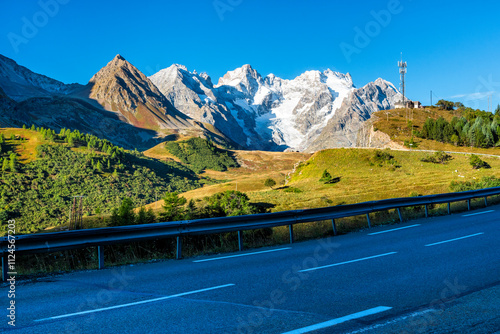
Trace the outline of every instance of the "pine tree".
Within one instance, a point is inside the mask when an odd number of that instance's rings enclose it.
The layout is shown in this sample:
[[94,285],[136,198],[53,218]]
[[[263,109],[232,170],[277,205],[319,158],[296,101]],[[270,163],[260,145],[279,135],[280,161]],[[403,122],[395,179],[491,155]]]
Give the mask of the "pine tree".
[[193,199],[191,199],[188,203],[186,210],[185,219],[189,220],[194,219],[197,217],[197,209],[195,203]]
[[10,156],[9,166],[12,173],[17,171],[17,157],[15,153],[12,153]]
[[163,209],[164,210],[160,215],[160,219],[163,221],[176,221],[180,220],[184,218],[185,211],[183,207],[187,200],[183,197],[179,197],[177,192],[173,193],[166,193],[163,198],[164,202]]
[[136,223],[136,216],[133,210],[133,204],[132,199],[128,198],[124,198],[119,208],[114,208],[111,219],[111,226],[130,225]]
[[147,212],[144,206],[141,206],[139,211],[137,215],[136,222],[138,224],[146,224],[147,222]]
[[319,181],[322,182],[327,182],[331,181],[332,177],[330,173],[325,169],[322,175],[322,176]]

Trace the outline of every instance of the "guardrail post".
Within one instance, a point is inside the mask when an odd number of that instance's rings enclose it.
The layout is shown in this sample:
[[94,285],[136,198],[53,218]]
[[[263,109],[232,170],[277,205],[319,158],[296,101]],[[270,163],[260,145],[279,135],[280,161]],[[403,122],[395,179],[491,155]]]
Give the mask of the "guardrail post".
[[290,244],[294,243],[293,225],[289,225],[289,230]]
[[98,269],[104,269],[104,246],[97,246],[98,258]]
[[403,218],[401,213],[400,208],[397,208],[397,210],[401,224],[403,222]]
[[238,231],[238,239],[239,251],[242,251],[243,249],[243,231]]
[[332,219],[332,224],[333,232],[335,236],[337,235],[337,231],[335,219]]
[[468,211],[472,210],[471,209],[471,201],[469,198],[467,201],[468,207]]
[[182,257],[182,239],[179,235],[178,237],[176,237],[177,244],[176,259],[181,259]]
[[451,203],[448,203],[448,214],[451,215]]
[[425,217],[428,218],[428,206],[426,203],[425,208]]
[[368,223],[368,227],[371,228],[371,222],[370,217],[368,212],[366,215]]
[[2,281],[7,281],[8,277],[8,259],[7,254],[4,253],[2,256]]
[[484,198],[486,208],[488,206],[487,197],[486,196]]

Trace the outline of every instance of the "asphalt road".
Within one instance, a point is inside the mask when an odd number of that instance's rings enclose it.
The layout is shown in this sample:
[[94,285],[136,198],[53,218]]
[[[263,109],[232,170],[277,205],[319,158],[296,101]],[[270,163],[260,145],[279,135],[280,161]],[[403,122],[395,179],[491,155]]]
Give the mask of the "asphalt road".
[[[111,268],[99,271],[78,272],[49,278],[33,283],[22,283],[16,287],[15,327],[8,325],[9,319],[4,316],[0,323],[0,331],[16,333],[313,333],[380,333],[387,332],[430,333],[446,326],[450,333],[460,328],[459,332],[491,333],[499,330],[500,280],[500,206],[493,206],[481,210],[381,227],[341,236],[236,253]],[[8,288],[4,283],[0,298],[4,312],[9,305]],[[418,321],[408,321],[416,315],[420,316]]]

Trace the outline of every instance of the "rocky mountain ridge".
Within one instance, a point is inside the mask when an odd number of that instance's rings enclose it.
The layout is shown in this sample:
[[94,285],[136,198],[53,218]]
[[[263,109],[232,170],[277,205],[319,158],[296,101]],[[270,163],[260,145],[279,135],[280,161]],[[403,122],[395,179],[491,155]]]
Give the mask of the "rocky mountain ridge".
[[181,111],[198,120],[212,124],[239,144],[250,149],[311,151],[331,147],[354,146],[360,124],[369,118],[373,112],[383,109],[391,109],[401,97],[395,86],[381,78],[359,89],[354,86],[351,76],[329,70],[323,71],[308,71],[292,80],[282,79],[271,74],[263,77],[249,65],[227,72],[214,86],[208,75],[189,72],[184,66],[174,65],[151,76],[151,80],[167,98]]
[[0,120],[3,125],[35,124],[55,128],[66,127],[92,133],[111,140],[126,147],[148,148],[161,141],[166,135],[177,134],[200,136],[241,148],[275,151],[293,150],[300,151],[314,151],[326,148],[357,146],[359,133],[374,111],[393,108],[400,95],[395,86],[381,78],[358,89],[354,85],[351,76],[329,70],[322,71],[308,71],[291,80],[279,78],[272,74],[263,77],[249,64],[226,73],[215,86],[207,73],[190,72],[184,65],[175,64],[149,77],[147,77],[119,54],[90,79],[87,85],[73,84],[69,85],[33,72],[10,59],[0,55],[0,106]]
[[34,124],[58,130],[63,127],[75,129],[109,139],[115,143],[127,148],[147,149],[163,141],[165,136],[175,134],[183,134],[205,137],[226,145],[230,140],[209,124],[204,124],[192,119],[175,109],[150,80],[136,68],[121,56],[118,55],[90,79],[87,85],[72,84],[68,85],[42,75],[35,73],[5,57],[0,58],[0,87],[9,99],[0,97],[0,118],[4,126],[17,126]]

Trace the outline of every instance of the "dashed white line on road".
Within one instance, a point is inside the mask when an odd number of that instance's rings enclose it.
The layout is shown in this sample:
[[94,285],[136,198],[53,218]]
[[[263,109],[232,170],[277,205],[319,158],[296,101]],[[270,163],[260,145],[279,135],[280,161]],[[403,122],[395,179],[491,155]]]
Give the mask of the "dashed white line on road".
[[209,291],[224,288],[233,286],[236,284],[225,284],[227,285],[222,285],[193,291],[181,293],[173,295],[157,298],[119,305],[108,307],[90,310],[79,312],[61,315],[42,319],[34,320],[36,322],[46,321],[49,320],[53,320],[75,316],[82,315],[110,310],[122,308],[132,306],[144,304],[153,302],[165,300],[177,297],[180,297],[193,294]]
[[479,233],[478,233],[461,237],[447,240],[435,243],[424,245],[427,246],[432,246],[441,244],[455,241],[472,237],[477,236],[484,234],[483,232]]
[[479,215],[488,213],[495,212],[495,210],[488,210],[490,211],[485,211],[477,213],[470,214],[464,215],[462,215],[462,217],[466,217]]
[[298,272],[304,272],[317,270],[332,267],[347,264],[357,262],[386,256],[395,254],[398,252],[391,252],[383,254],[368,257],[352,260],[339,263],[332,264],[323,266],[317,267],[301,270]]
[[225,259],[239,257],[254,255],[266,253],[282,251],[287,250],[293,249],[291,247],[287,247],[285,248],[284,248],[269,250],[257,252],[247,253],[234,255],[221,257],[204,259],[200,260],[194,260],[193,262],[197,263],[202,262],[212,261]]
[[282,334],[299,334],[306,333],[329,327],[334,326],[341,323],[371,315],[387,311],[393,308],[391,307],[379,306],[374,308],[363,311],[338,318],[334,319],[321,323],[294,330]]
[[420,224],[414,224],[416,225],[412,225],[404,227],[397,228],[383,231],[371,233],[367,235],[375,235],[379,234],[386,233],[399,230],[420,226]]

